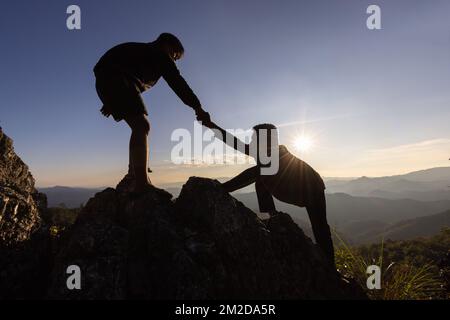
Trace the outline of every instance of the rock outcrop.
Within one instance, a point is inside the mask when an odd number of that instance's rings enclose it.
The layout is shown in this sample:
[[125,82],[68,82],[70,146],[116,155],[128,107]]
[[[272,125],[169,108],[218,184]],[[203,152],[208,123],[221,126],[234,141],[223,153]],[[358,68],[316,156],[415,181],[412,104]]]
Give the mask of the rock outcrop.
[[[171,202],[171,195],[157,188],[138,198],[133,198],[128,194],[107,189],[90,199],[72,229],[65,235],[51,276],[52,282],[49,294],[50,298],[77,299],[312,299],[356,299],[365,297],[360,288],[341,279],[333,268],[327,265],[326,259],[319,250],[286,213],[261,221],[257,215],[223,190],[219,182],[201,178],[191,178],[183,188],[178,200]],[[68,290],[66,286],[67,275],[66,270],[69,265],[78,265],[82,273],[82,290]]]
[[51,265],[50,251],[51,241],[48,230],[42,223],[41,214],[46,208],[46,195],[36,192],[34,179],[27,166],[14,152],[12,140],[4,134],[0,127],[0,299],[31,298],[41,297],[45,294],[46,278],[50,271]]
[[21,242],[29,239],[32,232],[38,228],[40,223],[40,217],[39,210],[44,208],[46,204],[45,196],[37,192],[34,186],[34,180],[26,164],[18,157],[14,151],[12,140],[7,136],[3,132],[0,127],[0,246],[7,246]]
[[[321,252],[293,221],[289,215],[283,213],[263,221],[253,212],[226,192],[218,181],[201,178],[190,178],[175,201],[167,191],[155,188],[138,197],[126,192],[126,181],[115,189],[109,188],[97,194],[89,200],[73,225],[58,236],[52,235],[48,226],[41,222],[40,211],[45,208],[45,196],[36,193],[33,178],[27,167],[13,151],[12,141],[0,131],[0,299],[246,299],[365,299],[365,294],[356,284],[343,280],[327,262]],[[81,270],[81,290],[69,290],[67,286],[67,268],[74,264]]]
[[14,152],[12,140],[7,136],[3,132],[0,127],[0,246],[9,246],[29,239],[31,235],[40,225],[40,215],[39,211],[46,207],[46,200],[45,196],[37,192],[34,185],[35,182],[26,164]]

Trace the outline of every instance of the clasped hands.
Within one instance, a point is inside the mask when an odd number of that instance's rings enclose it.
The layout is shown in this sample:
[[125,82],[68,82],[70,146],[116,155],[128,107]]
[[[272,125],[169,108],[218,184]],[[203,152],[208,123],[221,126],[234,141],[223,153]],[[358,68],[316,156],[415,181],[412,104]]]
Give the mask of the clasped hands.
[[210,117],[210,114],[201,108],[195,110],[196,117],[197,121],[203,122],[202,123],[203,125],[209,128],[211,128],[213,124]]

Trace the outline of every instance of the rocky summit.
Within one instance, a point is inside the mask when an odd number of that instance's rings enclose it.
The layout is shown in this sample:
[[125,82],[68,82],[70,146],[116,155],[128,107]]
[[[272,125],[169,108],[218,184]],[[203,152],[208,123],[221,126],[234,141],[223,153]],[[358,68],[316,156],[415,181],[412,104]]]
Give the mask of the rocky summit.
[[[264,220],[259,219],[257,215],[223,190],[219,181],[201,178],[189,178],[177,200],[172,201],[169,193],[156,188],[139,197],[107,189],[90,199],[71,230],[64,235],[51,275],[50,298],[76,299],[287,299],[347,299],[364,298],[362,291],[353,284],[343,280],[327,263],[325,258],[319,250],[286,213]],[[82,276],[81,290],[68,290],[66,284],[66,268],[73,264],[80,268]]]
[[[45,224],[39,224],[39,207],[35,200],[34,182],[27,168],[13,152],[11,141],[2,133],[1,146],[1,194],[2,212],[0,258],[0,298],[79,299],[344,299],[366,299],[364,291],[353,282],[344,279],[330,266],[320,251],[287,214],[282,213],[268,219],[262,219],[226,192],[217,180],[193,177],[184,185],[178,198],[174,200],[171,194],[156,187],[139,196],[109,188],[97,194],[89,200],[72,226],[56,237]],[[80,288],[69,287],[69,278],[74,267],[79,271]]]

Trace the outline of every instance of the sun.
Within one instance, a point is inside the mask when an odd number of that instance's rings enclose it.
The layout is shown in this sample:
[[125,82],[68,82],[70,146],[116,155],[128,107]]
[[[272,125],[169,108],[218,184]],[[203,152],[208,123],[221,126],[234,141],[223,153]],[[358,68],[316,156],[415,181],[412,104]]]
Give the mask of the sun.
[[301,136],[297,136],[294,141],[294,145],[295,149],[301,152],[306,152],[310,151],[313,146],[313,141],[310,137],[303,135],[299,135]]

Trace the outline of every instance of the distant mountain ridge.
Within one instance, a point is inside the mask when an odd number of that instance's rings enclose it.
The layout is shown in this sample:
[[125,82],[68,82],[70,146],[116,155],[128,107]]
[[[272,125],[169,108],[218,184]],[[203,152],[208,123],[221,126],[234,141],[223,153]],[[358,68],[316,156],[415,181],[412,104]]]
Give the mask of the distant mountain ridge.
[[[432,201],[420,201],[408,199],[387,199],[371,197],[357,197],[342,193],[327,194],[327,213],[329,222],[339,226],[345,225],[351,222],[358,221],[375,220],[387,223],[395,223],[406,219],[410,219],[435,214],[450,209],[450,200]],[[275,203],[278,210],[298,216],[307,220],[306,209],[293,206],[276,200]],[[258,211],[258,206],[256,192],[243,194],[234,194],[234,197],[241,201],[253,210]]]
[[347,181],[337,180],[326,180],[327,193],[335,193],[340,192],[349,194],[354,196],[377,197],[381,197],[389,199],[410,199],[422,201],[450,200],[450,167],[440,167],[408,173],[403,175],[398,175],[383,177],[376,177],[372,178],[366,177],[362,177]]
[[[435,230],[439,231],[446,224],[441,224],[439,219],[425,219],[432,216],[450,209],[450,200],[430,201],[420,201],[408,199],[387,199],[371,197],[356,197],[343,193],[337,193],[335,194],[327,194],[327,213],[329,224],[348,240],[352,244],[366,243],[380,241],[382,233],[387,236],[392,234],[393,239],[403,239],[402,237],[409,239],[416,237],[427,235],[432,235],[429,230]],[[277,210],[289,213],[308,235],[311,235],[309,222],[306,209],[293,206],[275,200]],[[402,233],[393,232],[399,230],[397,226],[404,226],[406,221],[424,218],[430,225],[425,233],[416,232],[414,228],[408,229],[404,229]],[[255,192],[243,194],[234,194],[235,198],[241,201],[247,206],[253,210],[258,212],[258,204]]]
[[54,187],[42,188],[38,188],[38,191],[47,195],[48,203],[48,207],[57,207],[63,204],[69,208],[74,208],[86,203],[89,198],[93,197],[96,193],[101,191],[101,188],[84,188],[72,187],[56,186]]
[[440,232],[445,227],[450,227],[450,210],[432,215],[402,221],[386,227],[377,228],[370,230],[363,235],[361,235],[357,242],[364,243],[369,243],[378,242],[382,239],[397,240],[410,240],[415,238],[432,236]]

